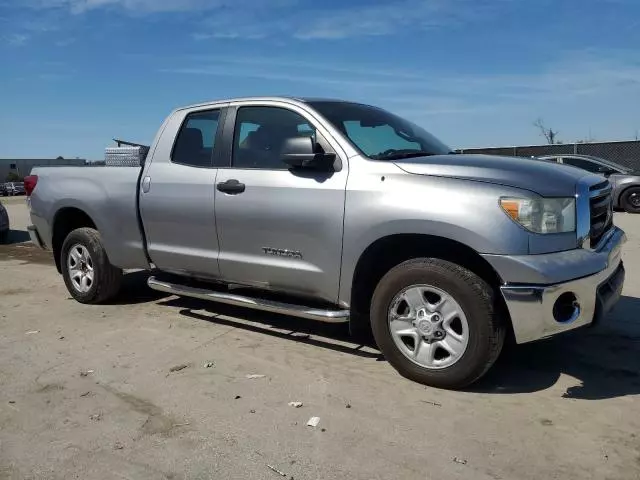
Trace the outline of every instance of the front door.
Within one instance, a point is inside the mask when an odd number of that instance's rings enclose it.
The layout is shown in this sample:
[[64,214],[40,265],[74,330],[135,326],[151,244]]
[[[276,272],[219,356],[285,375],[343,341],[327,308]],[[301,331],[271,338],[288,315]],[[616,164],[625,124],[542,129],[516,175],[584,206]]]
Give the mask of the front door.
[[140,197],[140,207],[150,258],[159,269],[172,272],[195,274],[208,277],[218,277],[219,271],[217,260],[219,247],[216,233],[214,208],[216,171],[212,164],[217,142],[221,109],[212,109],[189,113],[178,126],[166,127],[163,141],[170,142],[175,135],[175,144],[164,144],[157,148],[150,165],[144,173]]
[[328,152],[338,153],[329,144],[313,122],[307,118],[302,110],[292,106],[248,105],[229,111],[228,115],[235,115],[235,122],[231,118],[226,123],[234,126],[230,151],[230,167],[218,170],[216,197],[216,218],[220,248],[219,261],[221,276],[225,281],[337,301],[342,249],[343,219],[347,173],[346,163],[337,171],[292,170],[280,160],[280,148],[286,138],[297,136],[312,136]]

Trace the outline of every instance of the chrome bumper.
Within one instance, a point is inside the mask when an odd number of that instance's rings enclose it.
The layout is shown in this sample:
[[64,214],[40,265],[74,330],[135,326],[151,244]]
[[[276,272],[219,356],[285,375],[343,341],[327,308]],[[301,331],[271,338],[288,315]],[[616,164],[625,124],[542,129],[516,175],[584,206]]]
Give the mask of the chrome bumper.
[[[510,314],[517,343],[526,343],[591,324],[606,314],[615,304],[621,295],[625,272],[621,257],[621,246],[626,240],[625,232],[615,227],[614,230],[597,250],[591,253],[606,258],[605,268],[597,273],[561,283],[548,285],[507,284],[500,288]],[[559,297],[566,292],[575,295],[576,303],[574,313],[565,321],[558,321],[554,316],[554,307]],[[549,256],[545,255],[539,266],[540,270],[554,267],[549,264]],[[558,261],[562,262],[562,251],[558,254]]]

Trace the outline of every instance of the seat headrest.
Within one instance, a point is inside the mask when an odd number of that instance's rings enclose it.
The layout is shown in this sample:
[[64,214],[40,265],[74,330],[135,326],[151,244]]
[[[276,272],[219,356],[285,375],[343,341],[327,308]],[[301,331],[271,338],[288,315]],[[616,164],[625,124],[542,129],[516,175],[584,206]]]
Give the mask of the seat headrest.
[[201,130],[194,128],[185,128],[180,136],[180,144],[187,145],[190,150],[196,150],[204,148],[203,137]]

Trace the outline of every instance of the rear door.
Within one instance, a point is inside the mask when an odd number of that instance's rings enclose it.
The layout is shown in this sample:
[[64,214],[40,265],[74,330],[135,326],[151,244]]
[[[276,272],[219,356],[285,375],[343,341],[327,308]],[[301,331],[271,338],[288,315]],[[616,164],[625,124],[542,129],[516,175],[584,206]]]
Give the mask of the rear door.
[[206,277],[218,277],[218,242],[215,223],[215,185],[217,170],[214,165],[218,153],[224,114],[224,108],[208,108],[175,115],[166,125],[150,164],[143,175],[140,199],[140,208],[149,254],[153,263],[162,270],[173,272],[194,274]]
[[[225,131],[230,166],[218,170],[216,197],[216,217],[220,247],[219,262],[222,276],[225,281],[336,301],[338,294],[342,249],[344,203],[348,170],[346,159],[337,145],[327,142],[328,134],[308,113],[296,106],[274,102],[262,104],[245,104],[229,110],[226,124],[232,132]],[[284,139],[296,136],[313,136],[326,152],[336,153],[341,159],[333,171],[293,170],[281,161],[280,150]]]

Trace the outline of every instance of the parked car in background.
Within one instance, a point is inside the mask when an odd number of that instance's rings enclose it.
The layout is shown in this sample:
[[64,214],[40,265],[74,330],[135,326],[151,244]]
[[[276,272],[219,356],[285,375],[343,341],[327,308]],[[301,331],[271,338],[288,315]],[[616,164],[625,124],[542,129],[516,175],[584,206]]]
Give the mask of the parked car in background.
[[0,183],[0,196],[4,196],[2,197],[8,196],[8,192],[7,185],[4,183]]
[[155,269],[147,284],[154,290],[327,322],[349,322],[355,331],[371,329],[378,345],[391,365],[408,378],[438,387],[461,388],[483,376],[498,357],[507,332],[513,332],[517,343],[525,343],[598,322],[621,296],[625,273],[620,251],[626,235],[613,224],[609,181],[597,175],[536,160],[457,154],[420,127],[379,108],[350,102],[269,97],[215,102],[178,109],[165,120],[149,152],[137,167],[36,167],[25,180],[31,211],[30,237],[36,244],[53,249],[56,266],[73,298],[86,305],[104,302],[118,294],[124,269]]
[[7,211],[5,207],[0,202],[0,244],[6,243],[8,236],[10,228],[10,223]]
[[599,157],[580,155],[554,155],[550,156],[542,156],[537,158],[580,168],[587,171],[601,175],[607,178],[613,189],[612,194],[614,208],[623,209],[630,213],[640,213],[640,172],[636,172],[629,168]]
[[24,195],[25,195],[25,191],[24,184],[23,182],[9,182],[5,184],[6,189],[9,196]]

